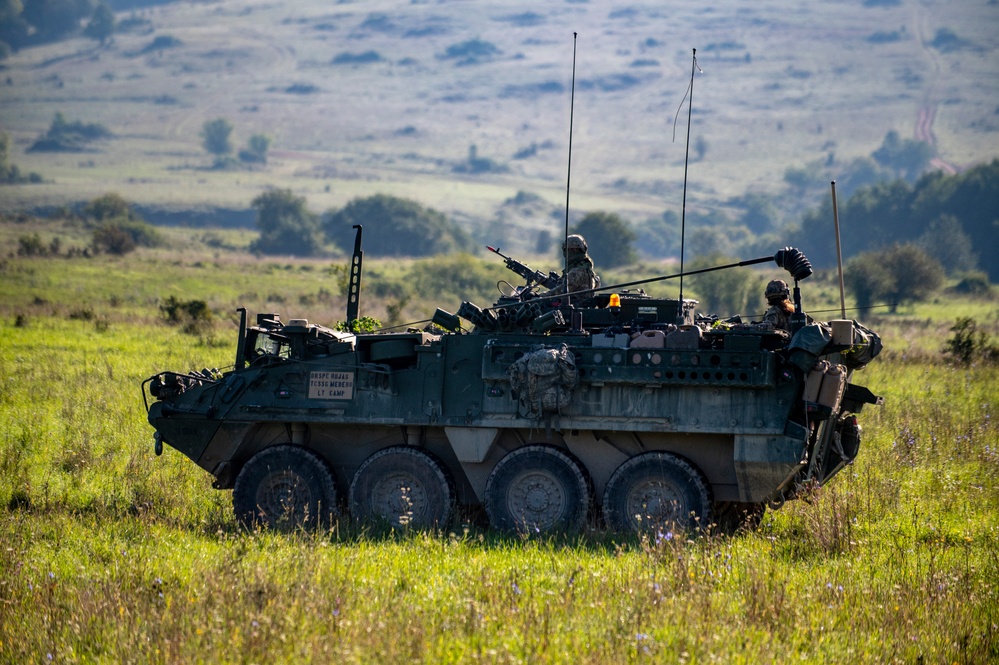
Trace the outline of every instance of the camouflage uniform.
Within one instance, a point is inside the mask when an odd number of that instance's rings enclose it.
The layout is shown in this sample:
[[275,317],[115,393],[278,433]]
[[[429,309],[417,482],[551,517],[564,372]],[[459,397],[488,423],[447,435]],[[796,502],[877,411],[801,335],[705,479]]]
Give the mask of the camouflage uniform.
[[587,253],[587,246],[582,236],[576,235],[569,235],[562,249],[567,255],[567,270],[556,286],[540,295],[546,296],[566,293],[566,284],[568,283],[569,293],[596,288],[599,284],[599,279],[593,269],[594,265]]
[[763,323],[768,324],[775,330],[789,330],[790,317],[794,311],[794,307],[789,298],[790,292],[786,283],[782,280],[773,280],[767,284],[765,293],[769,306],[763,318]]

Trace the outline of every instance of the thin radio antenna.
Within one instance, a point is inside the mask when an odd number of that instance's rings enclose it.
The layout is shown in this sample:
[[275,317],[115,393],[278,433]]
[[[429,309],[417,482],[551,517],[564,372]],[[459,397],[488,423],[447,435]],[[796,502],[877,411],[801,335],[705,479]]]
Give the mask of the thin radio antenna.
[[[568,280],[568,251],[566,250],[567,240],[569,233],[569,201],[571,169],[572,136],[574,103],[574,90],[576,59],[576,47],[577,33],[573,31],[573,54],[571,88],[570,103],[570,116],[568,150],[567,182],[566,187],[566,198],[564,232],[563,247],[564,264],[563,279]],[[566,305],[571,303],[567,280],[566,283]]]
[[[683,282],[685,247],[685,217],[687,186],[687,180],[689,156],[691,126],[693,86],[695,71],[699,70],[696,60],[696,48],[693,49],[691,75],[689,87],[688,120],[685,156],[683,190],[681,214],[681,245],[680,268],[679,295],[677,318],[677,324],[682,324],[685,319],[683,300]],[[674,119],[674,136],[676,123]]]

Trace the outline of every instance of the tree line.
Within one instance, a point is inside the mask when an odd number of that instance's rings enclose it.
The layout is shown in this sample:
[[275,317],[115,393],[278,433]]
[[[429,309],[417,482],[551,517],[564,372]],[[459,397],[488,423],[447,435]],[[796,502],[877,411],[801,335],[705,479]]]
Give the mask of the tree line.
[[94,2],[90,0],[0,0],[0,60],[9,56],[11,52],[26,46],[58,40],[78,33],[81,29],[81,21],[88,19],[82,34],[104,44],[111,38],[115,31],[116,25],[113,12],[105,2]]
[[[911,185],[904,180],[880,183],[860,189],[839,207],[843,257],[851,257],[861,252],[885,249],[897,243],[913,244],[938,261],[948,273],[952,274],[980,269],[986,272],[991,282],[999,282],[999,158],[990,163],[976,166],[960,174],[950,175],[937,171],[924,175]],[[799,227],[790,236],[791,243],[803,248],[816,268],[834,266],[836,258],[831,201],[807,214]]]

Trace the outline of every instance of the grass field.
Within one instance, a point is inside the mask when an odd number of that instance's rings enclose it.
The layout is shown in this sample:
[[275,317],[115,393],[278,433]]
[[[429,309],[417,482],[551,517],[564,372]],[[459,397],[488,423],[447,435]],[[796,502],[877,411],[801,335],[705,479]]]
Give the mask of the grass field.
[[[242,532],[232,517],[228,493],[212,490],[209,476],[171,449],[156,458],[139,391],[139,381],[160,370],[222,366],[231,362],[236,335],[225,314],[241,303],[333,323],[342,305],[339,296],[309,304],[327,267],[319,262],[271,263],[189,241],[186,251],[142,250],[123,258],[21,258],[7,254],[20,229],[6,227],[0,277],[0,662],[541,662],[564,663],[659,662],[895,662],[984,663],[999,660],[999,367],[947,365],[939,352],[957,316],[973,316],[995,338],[999,328],[995,301],[958,299],[948,294],[890,315],[863,318],[883,335],[887,352],[863,372],[863,383],[885,397],[886,405],[863,412],[864,441],[856,462],[815,495],[767,513],[758,531],[731,536],[634,538],[607,534],[595,526],[579,536],[526,539],[497,536],[466,515],[443,533],[384,533],[342,524],[331,533],[282,535]],[[213,332],[194,337],[164,323],[157,307],[166,296],[209,299],[217,318]],[[371,273],[390,276],[405,268],[371,261]],[[830,281],[802,284],[829,299]]]

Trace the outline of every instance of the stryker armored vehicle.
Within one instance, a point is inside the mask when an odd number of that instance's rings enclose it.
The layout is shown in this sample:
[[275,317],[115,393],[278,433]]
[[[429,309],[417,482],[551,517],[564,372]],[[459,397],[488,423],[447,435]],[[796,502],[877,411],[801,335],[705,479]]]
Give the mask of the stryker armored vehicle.
[[[439,309],[430,327],[402,332],[349,332],[262,312],[251,325],[243,308],[234,363],[230,371],[162,372],[142,382],[157,455],[167,443],[213,475],[215,488],[233,491],[234,510],[241,524],[280,528],[321,527],[346,514],[362,523],[415,528],[446,528],[461,507],[483,508],[493,529],[534,533],[580,530],[588,525],[622,532],[664,529],[696,531],[757,521],[766,506],[776,507],[810,487],[824,484],[857,455],[861,435],[855,414],[881,399],[850,381],[852,372],[870,361],[881,347],[879,337],[854,321],[815,322],[803,312],[798,282],[813,273],[808,259],[796,249],[786,248],[772,256],[695,272],[774,261],[794,278],[794,312],[789,332],[764,325],[697,316],[693,299],[657,299],[634,287],[675,275],[553,297],[539,296],[538,286],[553,279],[505,256],[508,266],[527,279],[525,285],[507,289],[492,308],[463,303],[456,316]],[[358,321],[362,255],[361,228],[357,226],[345,321]]]

